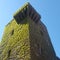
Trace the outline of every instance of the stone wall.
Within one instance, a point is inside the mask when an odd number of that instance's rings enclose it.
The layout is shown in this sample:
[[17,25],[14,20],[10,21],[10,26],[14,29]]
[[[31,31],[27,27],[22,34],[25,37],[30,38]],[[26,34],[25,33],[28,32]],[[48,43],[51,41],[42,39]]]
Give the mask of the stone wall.
[[[4,33],[0,47],[1,54],[0,55],[0,60],[21,60],[19,59],[24,60],[25,58],[25,60],[29,60],[30,58],[30,48],[29,35],[29,28],[28,30],[29,24],[27,23],[27,19],[24,19],[26,23],[23,22],[22,24],[16,24],[18,23],[14,20],[8,25],[5,27],[5,33]],[[28,59],[26,59],[26,58],[27,58]]]
[[[46,28],[44,24],[40,21],[41,22],[36,23],[32,20],[30,18],[29,22],[30,26],[29,24],[29,30],[30,36],[29,35],[30,39],[31,52],[31,56],[32,60],[56,60],[56,57],[53,46],[52,45],[51,41]],[[33,23],[32,24],[32,22],[33,22]],[[47,57],[48,57],[48,58],[47,59]]]

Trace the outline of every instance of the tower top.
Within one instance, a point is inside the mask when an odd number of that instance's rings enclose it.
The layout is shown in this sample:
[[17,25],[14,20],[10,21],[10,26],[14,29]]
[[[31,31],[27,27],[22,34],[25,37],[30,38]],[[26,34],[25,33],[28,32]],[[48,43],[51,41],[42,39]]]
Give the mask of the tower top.
[[28,1],[27,3],[14,14],[14,18],[19,21],[20,20],[21,22],[24,18],[29,17],[34,21],[37,22],[39,21],[41,17],[37,12],[31,5]]

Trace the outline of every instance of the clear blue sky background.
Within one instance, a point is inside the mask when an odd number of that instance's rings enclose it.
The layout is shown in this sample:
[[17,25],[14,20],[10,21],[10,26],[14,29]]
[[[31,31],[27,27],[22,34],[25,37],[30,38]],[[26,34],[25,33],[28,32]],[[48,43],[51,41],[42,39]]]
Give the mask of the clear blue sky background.
[[51,40],[54,48],[57,56],[60,57],[60,0],[0,0],[0,40],[1,40],[4,29],[5,25],[10,21],[12,20],[13,16],[14,13],[23,5],[27,2],[30,2],[33,7],[38,11],[42,18],[41,21],[42,19],[42,21],[47,27]]

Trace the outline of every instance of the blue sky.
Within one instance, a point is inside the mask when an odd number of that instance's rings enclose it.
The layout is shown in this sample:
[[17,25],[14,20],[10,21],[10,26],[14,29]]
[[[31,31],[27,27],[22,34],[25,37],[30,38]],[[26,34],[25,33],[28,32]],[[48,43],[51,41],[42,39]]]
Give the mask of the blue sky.
[[60,47],[60,39],[59,41],[60,37],[60,0],[0,0],[0,40],[1,40],[4,30],[5,25],[10,21],[12,20],[13,16],[14,13],[23,5],[27,2],[30,2],[31,4],[37,11],[41,16],[42,18],[41,19],[42,21],[46,26],[48,30],[52,43],[55,50],[57,56],[60,57],[60,49],[59,51]]

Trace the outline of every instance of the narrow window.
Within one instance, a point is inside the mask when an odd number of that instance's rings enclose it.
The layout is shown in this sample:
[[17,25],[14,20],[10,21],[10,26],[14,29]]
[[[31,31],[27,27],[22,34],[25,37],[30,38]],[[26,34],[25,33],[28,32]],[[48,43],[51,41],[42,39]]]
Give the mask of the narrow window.
[[14,33],[14,28],[11,32],[11,35],[15,34]]
[[43,37],[43,32],[41,30],[40,32]]
[[8,53],[8,58],[10,56],[11,50],[9,50]]
[[41,48],[39,44],[37,44],[38,48],[37,46],[40,56],[41,54]]

